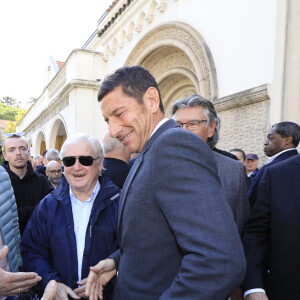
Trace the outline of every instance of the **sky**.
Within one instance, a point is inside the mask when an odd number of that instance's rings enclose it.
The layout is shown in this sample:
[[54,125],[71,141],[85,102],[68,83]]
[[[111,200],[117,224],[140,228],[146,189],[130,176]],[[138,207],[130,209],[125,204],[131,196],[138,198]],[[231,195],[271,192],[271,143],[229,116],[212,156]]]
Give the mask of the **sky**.
[[46,70],[48,63],[48,57],[51,56],[57,61],[65,61],[73,49],[81,48],[88,39],[97,28],[98,21],[105,11],[113,1],[109,0],[11,0],[7,1],[1,1],[0,6],[0,98],[8,96],[20,101],[24,107],[31,98],[38,98],[42,92],[44,85]]

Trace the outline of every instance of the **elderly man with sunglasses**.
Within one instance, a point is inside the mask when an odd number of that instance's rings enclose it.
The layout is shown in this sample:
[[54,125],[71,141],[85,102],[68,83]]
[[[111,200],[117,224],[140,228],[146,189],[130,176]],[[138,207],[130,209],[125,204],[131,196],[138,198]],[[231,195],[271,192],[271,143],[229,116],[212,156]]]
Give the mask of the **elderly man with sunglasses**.
[[[42,278],[40,294],[50,280],[58,281],[56,295],[57,299],[68,299],[68,296],[77,299],[85,297],[86,278],[89,272],[89,268],[112,253],[117,249],[116,231],[117,227],[117,215],[120,189],[104,176],[99,176],[103,161],[103,152],[100,142],[92,136],[83,134],[78,134],[68,138],[62,146],[60,155],[64,165],[64,176],[61,180],[58,188],[40,202],[30,220],[22,238],[21,250],[25,269],[39,274]],[[104,299],[111,299],[112,284],[104,292]]]

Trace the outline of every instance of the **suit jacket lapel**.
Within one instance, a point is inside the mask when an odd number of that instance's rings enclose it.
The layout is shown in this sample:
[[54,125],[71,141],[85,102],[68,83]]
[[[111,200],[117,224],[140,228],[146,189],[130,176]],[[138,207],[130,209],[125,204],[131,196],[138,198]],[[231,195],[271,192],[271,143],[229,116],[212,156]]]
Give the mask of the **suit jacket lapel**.
[[119,204],[118,223],[118,227],[119,227],[122,214],[126,198],[127,193],[130,186],[131,182],[135,175],[142,161],[143,157],[142,153],[138,155],[125,181],[121,194]]
[[118,223],[118,230],[120,233],[120,227],[122,216],[127,194],[132,181],[137,171],[143,160],[145,153],[149,150],[151,146],[160,134],[161,134],[168,129],[176,127],[178,127],[178,124],[173,120],[168,120],[168,121],[161,125],[148,141],[141,152],[137,157],[127,177],[122,190],[119,204]]

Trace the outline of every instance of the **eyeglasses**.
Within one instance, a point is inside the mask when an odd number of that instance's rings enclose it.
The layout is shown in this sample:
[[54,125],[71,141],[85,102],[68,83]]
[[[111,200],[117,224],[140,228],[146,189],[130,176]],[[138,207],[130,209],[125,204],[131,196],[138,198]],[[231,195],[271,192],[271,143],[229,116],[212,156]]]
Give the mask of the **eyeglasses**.
[[25,135],[25,132],[16,132],[14,133],[8,133],[3,136],[7,137],[20,137]]
[[52,174],[58,173],[58,174],[62,173],[62,170],[61,169],[57,170],[54,170],[46,171]]
[[177,123],[180,127],[184,127],[182,126],[186,125],[186,129],[191,130],[189,131],[194,131],[198,129],[199,129],[199,128],[202,122],[203,123],[208,121],[206,120],[190,120],[186,122],[185,123],[177,121]]
[[94,160],[96,160],[101,156],[94,158],[91,156],[66,156],[68,157],[64,157],[62,160],[65,167],[70,167],[74,165],[76,161],[76,159],[78,159],[80,164],[84,166],[90,166],[92,165]]

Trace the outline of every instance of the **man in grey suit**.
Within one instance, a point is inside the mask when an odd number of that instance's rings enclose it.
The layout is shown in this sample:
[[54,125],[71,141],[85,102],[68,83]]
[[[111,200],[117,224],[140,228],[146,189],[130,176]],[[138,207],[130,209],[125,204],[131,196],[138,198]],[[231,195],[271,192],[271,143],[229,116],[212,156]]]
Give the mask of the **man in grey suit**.
[[[182,127],[198,135],[202,140],[208,144],[211,149],[214,149],[219,139],[220,125],[220,120],[214,107],[213,103],[199,95],[193,95],[187,98],[177,100],[171,105],[170,112],[173,119]],[[225,195],[225,197],[232,211],[239,232],[241,235],[249,213],[249,204],[247,198],[247,190],[244,169],[241,163],[217,152],[213,151],[213,153],[217,166],[217,171],[222,183],[222,189]]]
[[241,242],[229,207],[224,198],[213,155],[208,146],[194,134],[179,128],[175,121],[164,118],[164,110],[157,83],[151,74],[141,66],[122,67],[104,80],[99,91],[98,99],[101,103],[102,113],[109,127],[110,135],[119,139],[131,153],[139,153],[125,182],[120,201],[118,221],[118,238],[120,249],[105,260],[92,267],[87,282],[86,292],[92,300],[97,299],[99,286],[104,284],[118,271],[114,299],[119,300],[189,299],[200,300],[222,300],[242,281],[245,273],[245,261]]

